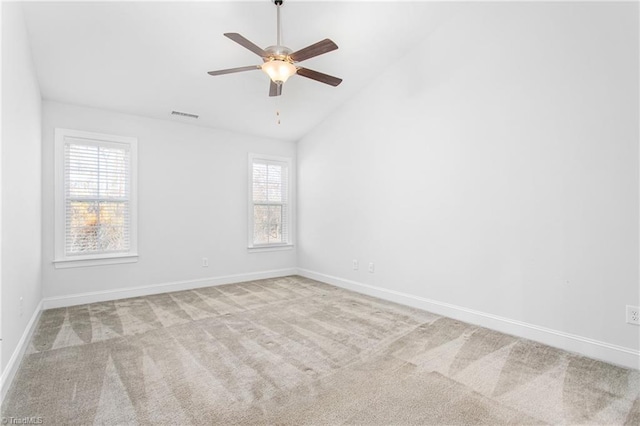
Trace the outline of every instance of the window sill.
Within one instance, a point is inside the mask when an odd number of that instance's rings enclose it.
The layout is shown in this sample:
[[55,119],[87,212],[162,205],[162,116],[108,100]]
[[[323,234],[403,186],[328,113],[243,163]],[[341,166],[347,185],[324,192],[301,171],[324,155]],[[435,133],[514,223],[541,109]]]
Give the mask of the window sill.
[[248,247],[248,252],[251,253],[266,252],[277,251],[292,250],[294,246],[291,244],[287,244],[289,245],[282,245],[264,246]]
[[138,254],[126,254],[124,255],[93,257],[88,257],[73,259],[74,258],[55,260],[53,262],[56,269],[65,268],[85,267],[106,265],[130,263],[134,263],[138,261]]

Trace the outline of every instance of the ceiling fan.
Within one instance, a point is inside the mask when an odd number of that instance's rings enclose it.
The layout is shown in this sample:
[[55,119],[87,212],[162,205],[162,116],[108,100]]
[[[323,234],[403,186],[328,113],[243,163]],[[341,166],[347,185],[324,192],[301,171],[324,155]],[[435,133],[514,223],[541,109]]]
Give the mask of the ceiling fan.
[[273,0],[277,10],[277,44],[263,49],[253,43],[238,33],[224,33],[224,35],[262,58],[263,64],[207,72],[213,76],[262,69],[271,79],[270,83],[269,96],[280,96],[282,92],[282,87],[289,77],[295,74],[336,87],[341,83],[342,79],[306,68],[294,65],[294,64],[320,55],[338,49],[337,45],[328,38],[294,52],[281,44],[280,9],[284,0]]

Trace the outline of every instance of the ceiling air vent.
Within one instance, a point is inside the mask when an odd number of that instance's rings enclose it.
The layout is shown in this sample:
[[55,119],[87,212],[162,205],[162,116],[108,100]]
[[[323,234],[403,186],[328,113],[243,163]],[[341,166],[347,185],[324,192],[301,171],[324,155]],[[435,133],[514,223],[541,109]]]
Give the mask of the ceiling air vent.
[[199,118],[199,116],[195,114],[188,113],[177,111],[172,111],[171,114],[172,115],[190,118],[197,119]]

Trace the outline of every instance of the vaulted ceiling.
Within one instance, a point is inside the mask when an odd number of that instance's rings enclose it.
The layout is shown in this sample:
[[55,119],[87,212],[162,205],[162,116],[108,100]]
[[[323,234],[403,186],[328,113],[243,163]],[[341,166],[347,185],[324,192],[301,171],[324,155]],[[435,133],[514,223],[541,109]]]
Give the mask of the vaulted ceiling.
[[[148,117],[180,121],[282,140],[298,140],[343,103],[372,81],[380,70],[412,49],[416,55],[428,55],[419,43],[460,8],[460,4],[427,2],[336,2],[286,1],[281,11],[283,44],[295,50],[329,37],[339,46],[338,50],[303,62],[305,67],[343,78],[343,83],[335,88],[295,75],[284,84],[282,97],[268,97],[269,79],[262,71],[255,71],[212,77],[207,71],[262,63],[259,57],[223,36],[224,32],[238,32],[262,48],[276,44],[276,8],[270,0],[254,2],[62,2],[25,3],[24,8],[34,61],[43,99],[95,107]],[[199,120],[171,117],[172,110],[200,115]],[[276,111],[280,111],[281,123],[277,124]]]

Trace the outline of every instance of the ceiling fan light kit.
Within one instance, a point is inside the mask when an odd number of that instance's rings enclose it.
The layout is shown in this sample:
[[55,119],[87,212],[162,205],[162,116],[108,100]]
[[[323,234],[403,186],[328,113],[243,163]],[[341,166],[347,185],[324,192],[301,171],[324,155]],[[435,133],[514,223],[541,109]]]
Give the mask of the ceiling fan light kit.
[[261,68],[271,79],[274,83],[278,84],[282,84],[286,82],[288,78],[297,72],[297,69],[292,63],[285,60],[272,59],[264,63]]
[[281,44],[280,9],[284,0],[273,0],[277,10],[277,44],[263,49],[253,43],[238,33],[227,33],[223,35],[232,40],[261,57],[263,61],[262,65],[240,67],[208,72],[208,74],[214,76],[260,69],[268,75],[270,80],[269,96],[280,96],[282,92],[282,86],[288,78],[295,74],[336,87],[341,83],[342,79],[295,65],[294,64],[320,55],[338,49],[337,45],[329,39],[325,39],[314,44],[294,52]]

